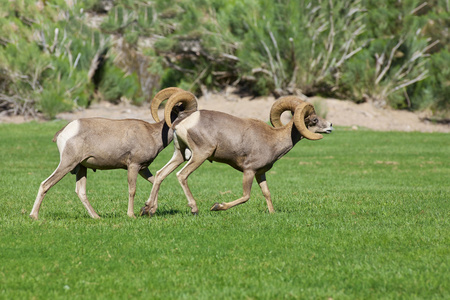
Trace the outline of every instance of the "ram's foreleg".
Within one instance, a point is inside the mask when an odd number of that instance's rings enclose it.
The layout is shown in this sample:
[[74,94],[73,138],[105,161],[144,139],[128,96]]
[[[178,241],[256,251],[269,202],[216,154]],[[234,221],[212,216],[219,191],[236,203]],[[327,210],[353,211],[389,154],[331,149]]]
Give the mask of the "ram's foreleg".
[[243,178],[243,197],[240,198],[234,201],[226,203],[217,203],[211,208],[211,212],[212,211],[226,210],[237,205],[244,203],[248,201],[250,197],[253,180],[255,173],[253,170],[246,170],[248,171],[244,171]]
[[76,174],[76,187],[75,191],[77,194],[82,203],[87,210],[90,216],[95,219],[99,219],[100,217],[95,211],[89,202],[87,197],[86,190],[87,172],[87,168],[84,166],[80,164],[78,170]]
[[128,178],[129,198],[127,214],[130,218],[135,218],[134,211],[134,200],[136,192],[136,188],[137,176],[138,175],[140,166],[136,164],[132,164],[128,166]]
[[269,212],[269,213],[273,213],[275,212],[273,206],[270,193],[266,179],[265,173],[261,174],[254,175],[257,181],[266,200]]
[[158,194],[162,181],[180,165],[184,162],[184,157],[179,149],[175,148],[173,156],[171,159],[163,168],[156,172],[156,174],[150,196],[147,202],[145,202],[145,206],[141,208],[140,216],[149,214],[153,215],[156,211],[158,204],[157,205],[158,198]]

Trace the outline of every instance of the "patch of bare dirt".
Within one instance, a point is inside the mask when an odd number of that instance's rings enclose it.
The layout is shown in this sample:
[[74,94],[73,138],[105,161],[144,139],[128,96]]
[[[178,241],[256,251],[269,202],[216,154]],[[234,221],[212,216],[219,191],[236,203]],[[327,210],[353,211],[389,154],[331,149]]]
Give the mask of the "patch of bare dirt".
[[379,131],[403,131],[408,132],[412,131],[429,132],[441,132],[450,133],[450,125],[446,124],[437,124],[425,120],[426,113],[415,113],[403,110],[383,109],[376,108],[372,104],[368,103],[357,104],[351,101],[346,101],[331,99],[324,99],[328,110],[327,119],[340,126],[349,126],[353,128],[363,127]]
[[[422,120],[426,115],[403,111],[376,108],[369,103],[357,104],[351,101],[347,101],[331,99],[324,99],[315,97],[307,100],[313,103],[320,102],[320,106],[327,111],[326,119],[332,122],[334,126],[347,126],[356,130],[362,127],[380,131],[409,131],[432,132],[450,132],[450,125],[432,123]],[[274,96],[254,98],[248,97],[241,97],[227,90],[219,93],[211,93],[199,99],[199,109],[205,109],[222,111],[240,117],[253,118],[268,122],[270,109],[275,100]],[[153,122],[150,113],[148,104],[141,107],[135,106],[125,102],[115,105],[107,102],[95,103],[89,108],[67,113],[58,114],[57,118],[69,121],[80,118],[93,117],[101,117],[117,119],[128,118],[142,119],[149,122]],[[20,116],[0,116],[0,123],[19,123],[34,120],[24,118]],[[159,113],[162,119],[162,109]]]

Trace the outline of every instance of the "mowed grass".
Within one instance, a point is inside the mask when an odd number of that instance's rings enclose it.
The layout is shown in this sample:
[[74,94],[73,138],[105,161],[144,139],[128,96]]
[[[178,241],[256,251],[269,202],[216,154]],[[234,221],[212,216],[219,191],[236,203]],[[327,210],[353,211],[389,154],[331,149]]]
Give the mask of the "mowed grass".
[[[173,173],[161,186],[158,212],[153,218],[143,217],[129,219],[126,215],[128,196],[126,170],[88,172],[88,198],[102,220],[91,219],[74,192],[75,176],[69,174],[48,192],[41,208],[39,221],[33,221],[28,217],[41,182],[53,172],[59,161],[57,147],[51,140],[54,134],[65,123],[0,124],[0,299],[59,299],[63,298],[98,299],[106,298],[195,299],[450,299],[450,233],[449,229],[450,195],[450,138],[449,134],[357,131],[340,128],[320,141],[301,141],[267,173],[276,214],[270,214],[258,185],[254,182],[251,200],[226,212],[210,212],[209,208],[216,202],[231,201],[242,195],[242,174],[226,165],[206,162],[188,179],[200,210],[198,217],[191,216],[185,197]],[[139,177],[135,209],[136,214],[149,196],[151,185]],[[173,146],[169,145],[157,158],[150,168],[153,174],[172,157]]]

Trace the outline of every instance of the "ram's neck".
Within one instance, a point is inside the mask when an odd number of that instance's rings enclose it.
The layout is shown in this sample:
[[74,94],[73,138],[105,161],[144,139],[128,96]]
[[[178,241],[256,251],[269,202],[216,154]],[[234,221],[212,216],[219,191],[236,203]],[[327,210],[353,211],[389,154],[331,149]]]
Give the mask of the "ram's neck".
[[272,141],[274,149],[276,149],[277,159],[281,158],[283,156],[292,149],[295,145],[301,138],[301,136],[297,129],[293,125],[293,120],[286,125],[280,128],[274,129],[275,133]]
[[162,149],[168,146],[173,139],[173,130],[170,128],[168,126],[165,122],[166,121],[160,121],[160,122],[153,124],[152,125],[156,128],[149,130],[149,134],[153,135],[153,140],[158,142],[160,145],[161,149]]

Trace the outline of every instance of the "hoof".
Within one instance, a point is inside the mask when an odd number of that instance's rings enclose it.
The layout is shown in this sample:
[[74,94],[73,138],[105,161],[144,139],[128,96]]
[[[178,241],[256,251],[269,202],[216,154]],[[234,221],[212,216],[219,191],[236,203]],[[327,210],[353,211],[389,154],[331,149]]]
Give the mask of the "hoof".
[[210,210],[213,211],[217,211],[222,210],[221,207],[222,205],[218,203],[215,203],[211,208]]
[[194,216],[198,216],[198,212],[192,212],[193,217]]
[[149,210],[145,209],[148,207],[145,206],[141,208],[139,216],[149,215]]
[[152,216],[156,213],[152,213],[150,209],[148,207],[144,206],[143,208],[142,206],[139,216],[143,216],[148,215],[150,217],[154,217]]

